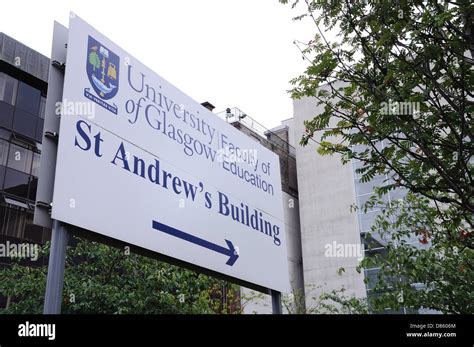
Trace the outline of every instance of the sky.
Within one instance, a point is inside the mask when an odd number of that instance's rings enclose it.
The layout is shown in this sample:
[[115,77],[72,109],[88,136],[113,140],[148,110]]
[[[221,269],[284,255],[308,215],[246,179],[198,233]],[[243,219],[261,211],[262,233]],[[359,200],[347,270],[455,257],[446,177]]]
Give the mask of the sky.
[[123,1],[99,0],[23,0],[3,2],[0,14],[0,31],[49,57],[51,48],[52,33],[54,20],[68,27],[70,10],[76,14],[161,76],[198,102],[209,101],[217,108],[213,112],[221,111],[228,107],[237,107],[268,128],[278,126],[282,120],[292,117],[292,102],[287,90],[291,88],[289,80],[303,72],[306,64],[293,41],[298,40],[308,43],[316,29],[308,22],[296,22],[291,19],[299,13],[288,5],[282,5],[276,0],[127,0]]

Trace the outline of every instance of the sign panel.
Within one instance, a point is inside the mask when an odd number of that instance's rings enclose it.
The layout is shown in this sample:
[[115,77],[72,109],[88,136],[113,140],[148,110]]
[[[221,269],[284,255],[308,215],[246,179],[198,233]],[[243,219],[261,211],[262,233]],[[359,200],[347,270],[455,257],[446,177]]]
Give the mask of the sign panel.
[[289,285],[280,173],[278,156],[222,120],[186,95],[76,16],[71,16],[65,78],[62,104],[57,106],[61,117],[52,214],[55,219],[202,267],[274,290],[289,292]]

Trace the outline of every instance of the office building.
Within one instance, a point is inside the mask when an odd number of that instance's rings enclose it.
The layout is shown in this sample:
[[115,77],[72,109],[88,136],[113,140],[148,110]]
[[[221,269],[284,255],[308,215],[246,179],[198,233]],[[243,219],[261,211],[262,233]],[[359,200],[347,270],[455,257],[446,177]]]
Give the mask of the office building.
[[[39,227],[33,224],[33,214],[35,203],[43,127],[49,63],[49,59],[8,36],[0,32],[0,244],[43,243],[50,239],[51,231],[45,228]],[[10,298],[0,298],[0,306],[5,308]],[[10,258],[3,256],[0,260],[0,266],[10,262]]]

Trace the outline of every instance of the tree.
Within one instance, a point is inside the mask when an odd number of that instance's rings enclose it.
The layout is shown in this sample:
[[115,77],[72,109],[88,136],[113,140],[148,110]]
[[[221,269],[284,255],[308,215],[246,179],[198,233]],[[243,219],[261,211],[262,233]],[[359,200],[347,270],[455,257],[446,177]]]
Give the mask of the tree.
[[[346,289],[342,286],[340,289],[328,291],[318,295],[313,295],[312,292],[322,286],[314,286],[308,285],[305,289],[305,294],[295,291],[289,296],[285,296],[282,301],[285,308],[290,314],[299,314],[303,313],[310,314],[368,314],[368,306],[366,298],[358,298],[353,295],[349,296],[345,294]],[[305,303],[305,302],[309,297],[310,301]]]
[[100,59],[96,51],[97,49],[97,47],[93,47],[96,48],[92,50],[89,54],[89,62],[93,67],[93,69],[94,71],[100,67]]
[[[472,288],[472,284],[474,280],[474,269],[473,265],[474,251],[465,246],[461,246],[446,235],[445,227],[450,223],[439,223],[440,216],[436,206],[430,206],[430,200],[412,193],[408,193],[405,199],[394,202],[390,208],[383,208],[372,229],[386,238],[386,245],[384,250],[364,259],[361,266],[367,268],[382,267],[373,291],[380,294],[371,301],[373,311],[382,311],[388,307],[394,310],[400,310],[404,308],[413,311],[422,308],[432,309],[446,313],[464,314],[474,314],[474,294]],[[464,238],[470,237],[463,229],[458,236]],[[376,201],[375,197],[369,204]]]
[[[240,313],[239,307],[233,307],[231,311],[228,305],[235,304],[238,297],[228,297],[223,304],[221,297],[221,289],[225,284],[231,296],[238,293],[238,287],[210,277],[160,262],[156,260],[104,245],[80,239],[75,246],[68,248],[64,283],[62,313],[131,314],[177,314]],[[33,267],[25,266],[17,262],[0,270],[0,295],[14,299],[7,309],[1,309],[0,313],[26,313],[37,314],[42,313],[47,271],[47,266]],[[44,246],[41,253],[46,257],[49,252],[49,246]]]
[[[310,19],[315,25],[317,33],[312,41],[304,45],[296,43],[309,64],[304,74],[292,80],[294,87],[291,92],[293,98],[314,97],[325,109],[305,124],[306,131],[301,140],[301,145],[307,145],[309,141],[317,142],[320,155],[340,154],[344,164],[359,159],[362,165],[357,171],[364,183],[379,175],[390,177],[376,190],[379,197],[394,189],[406,188],[410,193],[404,208],[419,219],[408,218],[397,204],[388,204],[379,199],[367,204],[378,204],[383,212],[372,231],[384,234],[388,241],[379,278],[379,288],[386,288],[379,307],[389,303],[394,307],[401,306],[390,299],[398,297],[397,303],[402,302],[415,308],[427,307],[446,312],[458,312],[462,309],[472,310],[472,306],[463,305],[465,297],[472,298],[472,286],[465,286],[465,281],[474,282],[472,269],[474,241],[472,230],[474,222],[473,145],[473,119],[474,105],[473,90],[474,76],[472,67],[474,54],[474,6],[470,1],[462,0],[440,2],[410,1],[305,1],[305,13],[294,19]],[[471,270],[459,276],[443,276],[438,280],[429,278],[428,272],[448,274],[446,270],[461,267]],[[405,296],[412,292],[406,286],[413,280],[420,280],[419,301],[414,297],[407,302]],[[413,248],[408,241],[424,232],[421,244],[429,243],[430,249]],[[328,37],[330,31],[339,33],[333,40]],[[297,8],[301,1],[294,0],[291,5]],[[362,265],[368,266],[372,260],[365,259]],[[396,257],[405,255],[406,264]],[[404,283],[404,293],[397,283]],[[446,301],[441,298],[451,298],[452,305]],[[447,256],[454,251],[459,257]],[[456,281],[448,286],[445,281]],[[409,267],[412,275],[405,272]]]

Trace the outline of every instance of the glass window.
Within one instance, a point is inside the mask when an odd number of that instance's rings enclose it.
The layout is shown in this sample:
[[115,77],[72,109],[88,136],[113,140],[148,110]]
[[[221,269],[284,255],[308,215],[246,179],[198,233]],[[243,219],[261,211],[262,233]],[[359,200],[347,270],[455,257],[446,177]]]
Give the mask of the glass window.
[[366,195],[361,195],[357,197],[358,206],[362,214],[362,211],[363,213],[365,203],[375,194],[364,194]]
[[12,132],[4,129],[2,129],[0,127],[0,139],[10,140]]
[[0,208],[0,214],[2,225],[2,234],[18,238],[22,238],[25,224],[26,220],[25,212],[18,208],[14,207],[10,207],[3,205]]
[[33,176],[30,176],[29,186],[28,193],[28,199],[34,201],[36,201],[36,197],[38,181],[38,178]]
[[0,72],[0,101],[3,101],[11,105],[15,105],[15,100],[17,93],[18,81],[14,78],[4,73]]
[[0,139],[0,165],[5,166],[6,166],[8,154],[8,149],[9,143],[5,140]]
[[38,118],[20,109],[16,109],[13,124],[13,129],[17,132],[30,138],[35,138],[36,131],[36,127]]
[[19,197],[28,198],[29,175],[7,167],[4,182],[4,191],[8,193]]
[[[375,197],[376,204],[367,209],[369,210],[367,211],[379,210],[383,208],[388,208],[389,206],[388,194],[383,194],[382,197]],[[364,194],[366,195],[361,195],[357,197],[358,205],[360,209],[360,213],[364,211],[364,204],[368,202],[368,200],[372,198],[375,194]]]
[[18,86],[18,92],[16,102],[16,107],[36,116],[39,114],[41,94],[40,90],[30,86],[26,83],[20,82]]
[[40,103],[39,114],[40,118],[44,119],[45,117],[46,98],[47,97],[41,96]]
[[4,179],[5,175],[6,167],[4,166],[0,166],[0,190],[4,189],[3,188]]
[[39,153],[35,153],[33,152],[32,168],[31,173],[33,176],[38,177],[39,175],[40,159],[40,155]]
[[356,170],[364,166],[365,165],[363,161],[357,160],[353,160],[353,165],[354,175],[356,178],[360,178],[361,176],[361,174],[356,172]]
[[43,133],[44,119],[39,118],[37,121],[37,123],[35,135],[35,140],[39,142],[42,142]]
[[356,195],[361,195],[371,193],[373,192],[375,187],[384,186],[385,176],[381,175],[378,176],[375,176],[371,181],[367,182],[361,182],[358,178],[355,182],[356,190]]
[[399,187],[391,191],[390,192],[390,197],[391,201],[393,201],[405,198],[407,194],[407,190],[405,188]]
[[360,231],[370,231],[373,224],[374,224],[376,216],[378,215],[378,212],[376,211],[372,212],[370,212],[361,214],[359,215],[360,225]]
[[5,221],[7,212],[5,204],[2,203],[0,206],[0,234],[5,234]]
[[0,125],[11,129],[12,125],[14,112],[14,108],[13,106],[6,103],[0,101]]
[[31,213],[27,213],[26,216],[26,220],[24,233],[23,238],[29,240],[40,243],[41,241],[42,243],[43,233],[43,228],[39,226],[33,224],[33,214]]
[[11,142],[9,150],[8,163],[7,167],[29,174],[31,171],[31,167],[33,155],[32,151],[24,147],[18,145],[13,142]]
[[373,269],[367,269],[365,272],[366,277],[367,281],[367,286],[369,290],[374,288],[378,281],[378,274],[380,270],[381,269],[375,268]]

